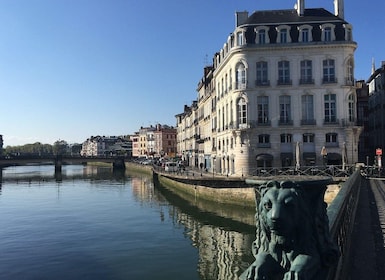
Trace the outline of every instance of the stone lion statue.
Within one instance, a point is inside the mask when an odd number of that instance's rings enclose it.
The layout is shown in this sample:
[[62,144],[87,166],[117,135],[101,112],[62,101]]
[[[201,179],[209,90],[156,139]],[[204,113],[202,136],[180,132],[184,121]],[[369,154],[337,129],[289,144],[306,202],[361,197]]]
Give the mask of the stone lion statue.
[[323,200],[323,196],[326,186],[320,191],[313,188],[304,189],[301,185],[287,181],[283,182],[271,181],[255,189],[260,200],[256,208],[256,220],[257,226],[256,239],[251,247],[256,260],[243,274],[244,279],[282,279],[287,280],[320,279],[320,270],[332,263],[338,258],[338,252],[329,235],[328,220],[326,213],[326,204]]

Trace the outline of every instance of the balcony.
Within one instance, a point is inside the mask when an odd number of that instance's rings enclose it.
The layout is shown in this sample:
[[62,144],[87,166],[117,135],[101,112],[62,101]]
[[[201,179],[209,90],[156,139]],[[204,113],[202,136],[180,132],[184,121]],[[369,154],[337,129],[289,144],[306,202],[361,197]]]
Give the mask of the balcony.
[[314,84],[314,79],[310,78],[301,78],[299,82],[300,85],[310,85]]
[[335,77],[325,77],[322,79],[322,83],[325,84],[330,84],[337,83],[337,78]]
[[268,80],[256,80],[255,82],[255,86],[260,87],[258,86],[265,87],[270,86],[270,81]]
[[281,119],[279,121],[279,125],[282,126],[292,126],[293,124],[293,120]]
[[303,119],[305,120],[301,120],[301,125],[316,125],[316,120],[314,119]]
[[292,80],[288,79],[281,79],[277,80],[277,85],[282,86],[288,85],[292,85]]

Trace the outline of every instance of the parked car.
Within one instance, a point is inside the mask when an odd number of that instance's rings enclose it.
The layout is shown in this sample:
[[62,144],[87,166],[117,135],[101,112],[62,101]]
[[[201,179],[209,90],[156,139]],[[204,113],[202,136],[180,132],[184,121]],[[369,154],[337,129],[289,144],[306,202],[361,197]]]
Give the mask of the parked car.
[[178,164],[175,162],[166,162],[165,165],[165,171],[168,172],[174,172],[178,171]]

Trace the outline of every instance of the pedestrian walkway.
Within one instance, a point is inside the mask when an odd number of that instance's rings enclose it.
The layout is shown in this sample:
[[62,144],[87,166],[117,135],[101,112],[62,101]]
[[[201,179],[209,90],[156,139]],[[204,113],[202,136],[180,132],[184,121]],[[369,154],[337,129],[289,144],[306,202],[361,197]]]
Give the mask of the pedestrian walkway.
[[376,201],[373,194],[373,186],[370,182],[370,180],[366,180],[363,186],[361,186],[359,201],[353,230],[351,238],[350,258],[348,262],[347,275],[349,280],[360,280],[364,279],[379,280],[385,280],[385,259],[384,236],[381,230],[378,210]]

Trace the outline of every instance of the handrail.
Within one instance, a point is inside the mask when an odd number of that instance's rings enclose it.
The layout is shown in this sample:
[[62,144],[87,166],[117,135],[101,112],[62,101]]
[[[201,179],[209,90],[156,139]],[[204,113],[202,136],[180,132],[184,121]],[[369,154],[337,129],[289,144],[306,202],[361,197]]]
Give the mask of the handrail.
[[342,186],[337,195],[327,209],[327,213],[329,221],[330,234],[334,242],[337,244],[340,254],[339,258],[336,264],[329,269],[326,279],[331,280],[346,279],[345,277],[347,265],[347,261],[349,257],[349,251],[351,234],[353,229],[359,197],[359,192],[363,179],[360,170],[356,170]]

